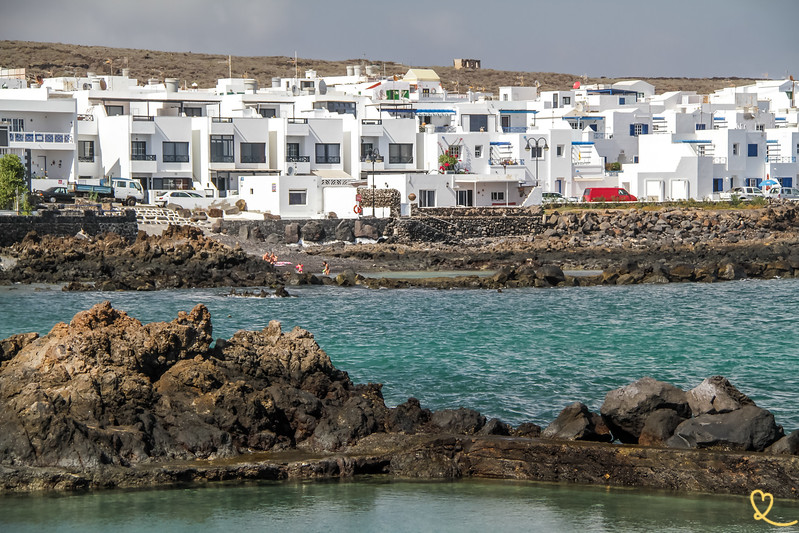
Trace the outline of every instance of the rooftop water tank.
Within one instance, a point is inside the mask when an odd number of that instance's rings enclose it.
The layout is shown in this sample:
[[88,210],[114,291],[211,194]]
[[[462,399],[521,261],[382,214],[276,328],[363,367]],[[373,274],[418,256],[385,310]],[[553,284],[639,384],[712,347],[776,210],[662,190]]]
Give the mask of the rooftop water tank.
[[93,77],[95,78],[91,78],[91,86],[92,90],[101,90],[101,79],[99,78]]
[[353,76],[354,68],[352,65],[347,65],[346,68],[347,76]]
[[305,71],[305,77],[309,79],[311,79],[316,78],[317,74],[317,71],[312,69],[310,69]]
[[378,76],[380,72],[380,68],[379,65],[368,65],[366,68],[366,75],[370,77],[374,77]]
[[128,68],[123,68],[121,72],[121,75],[126,78],[129,77],[130,73],[130,69]]
[[178,91],[179,81],[177,78],[165,78],[166,93],[175,93]]
[[279,77],[272,77],[272,88],[280,88],[281,86],[281,78]]
[[355,65],[353,68],[353,75],[357,77],[360,77],[361,75],[361,68],[359,65]]
[[152,78],[148,79],[148,85],[152,85],[151,86],[155,85],[159,85],[160,81],[159,79],[155,78]]

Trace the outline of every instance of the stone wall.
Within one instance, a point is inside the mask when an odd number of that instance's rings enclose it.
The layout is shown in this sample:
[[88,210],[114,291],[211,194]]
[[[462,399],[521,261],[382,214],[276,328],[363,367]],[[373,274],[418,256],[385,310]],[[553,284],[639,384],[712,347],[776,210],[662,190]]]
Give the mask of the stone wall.
[[301,239],[306,242],[317,242],[340,241],[353,242],[359,238],[376,239],[393,234],[394,219],[380,219],[368,217],[361,219],[318,219],[306,220],[288,219],[250,220],[221,220],[213,226],[213,230],[218,232],[237,236],[242,240],[252,239],[263,240],[275,244],[283,243],[288,244],[295,244]]
[[135,212],[131,210],[127,210],[115,212],[97,212],[93,210],[71,211],[43,210],[36,215],[22,216],[11,215],[5,216],[0,216],[0,246],[8,246],[21,241],[29,231],[36,231],[39,235],[73,236],[82,231],[89,235],[97,235],[109,232],[117,233],[130,241],[135,240],[138,233],[138,227]]
[[395,217],[400,216],[400,211],[401,199],[400,192],[396,189],[375,189],[368,187],[358,187],[357,192],[362,198],[360,203],[362,207],[369,208],[373,205],[377,208],[390,208],[390,216]]

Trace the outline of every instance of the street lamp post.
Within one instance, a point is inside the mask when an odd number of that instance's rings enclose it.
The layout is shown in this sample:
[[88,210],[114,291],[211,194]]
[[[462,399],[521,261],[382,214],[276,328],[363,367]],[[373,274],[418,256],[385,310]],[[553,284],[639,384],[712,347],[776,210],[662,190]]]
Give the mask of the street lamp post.
[[384,161],[379,152],[376,148],[371,148],[367,153],[365,159],[366,162],[371,162],[372,166],[372,216],[376,218],[375,203],[376,190],[375,177],[375,163]]
[[[544,136],[537,138],[529,138],[525,137],[526,141],[525,151],[531,151],[534,147],[535,151],[535,177],[536,181],[535,186],[539,186],[540,184],[538,170],[538,164],[539,158],[541,154],[541,148],[545,151],[549,151],[549,147]],[[538,146],[541,141],[543,141],[543,147]]]

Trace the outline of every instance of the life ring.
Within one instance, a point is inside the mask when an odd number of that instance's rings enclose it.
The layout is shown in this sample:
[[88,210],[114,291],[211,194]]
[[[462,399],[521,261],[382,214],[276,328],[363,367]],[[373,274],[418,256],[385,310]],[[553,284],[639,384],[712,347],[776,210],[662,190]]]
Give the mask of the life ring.
[[362,212],[363,211],[361,206],[356,204],[353,209],[354,213],[360,215]]

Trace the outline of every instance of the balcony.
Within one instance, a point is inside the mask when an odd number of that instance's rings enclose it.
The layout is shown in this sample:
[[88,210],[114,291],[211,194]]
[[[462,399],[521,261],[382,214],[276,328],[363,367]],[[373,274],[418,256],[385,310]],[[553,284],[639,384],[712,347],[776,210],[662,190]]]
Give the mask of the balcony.
[[488,160],[490,166],[510,166],[523,165],[524,163],[523,159],[507,158],[492,158]]
[[8,134],[9,148],[26,149],[32,149],[73,150],[75,147],[75,139],[71,133],[41,132],[11,132]]
[[131,132],[132,134],[143,135],[155,135],[155,128],[154,117],[141,115],[132,115]]
[[131,172],[136,173],[155,173],[157,170],[156,156],[153,154],[133,154],[131,157]]
[[383,136],[384,130],[381,119],[361,119],[361,135],[368,137],[378,137]]
[[528,129],[526,126],[503,126],[502,129],[503,133],[526,133]]
[[291,156],[291,155],[286,157],[286,162],[291,163],[310,163],[310,156]]
[[308,124],[308,119],[302,118],[287,118],[287,125],[286,136],[308,136],[310,133],[309,125]]

